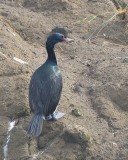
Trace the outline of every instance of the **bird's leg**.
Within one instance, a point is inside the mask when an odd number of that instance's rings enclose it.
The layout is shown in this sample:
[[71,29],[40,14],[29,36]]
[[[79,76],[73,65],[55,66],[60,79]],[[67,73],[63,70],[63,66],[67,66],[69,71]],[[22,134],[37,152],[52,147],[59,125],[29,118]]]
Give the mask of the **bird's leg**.
[[50,115],[46,117],[46,120],[50,121],[54,121],[57,120],[54,115],[55,114],[50,114]]

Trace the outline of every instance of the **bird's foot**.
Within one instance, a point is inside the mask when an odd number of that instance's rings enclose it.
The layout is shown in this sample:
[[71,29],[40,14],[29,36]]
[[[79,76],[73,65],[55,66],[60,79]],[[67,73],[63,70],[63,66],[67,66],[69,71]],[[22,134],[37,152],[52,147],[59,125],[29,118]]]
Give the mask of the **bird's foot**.
[[66,114],[58,111],[55,111],[53,114],[53,116],[56,120],[61,118]]

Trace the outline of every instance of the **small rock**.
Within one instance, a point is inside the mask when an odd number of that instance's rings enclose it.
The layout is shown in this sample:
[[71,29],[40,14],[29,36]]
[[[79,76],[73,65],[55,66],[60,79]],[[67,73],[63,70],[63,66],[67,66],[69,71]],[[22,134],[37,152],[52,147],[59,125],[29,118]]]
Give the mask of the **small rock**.
[[70,55],[70,59],[74,59],[75,58],[74,55]]
[[73,90],[76,94],[77,93],[81,92],[81,87],[79,85],[75,85],[73,88]]
[[79,110],[77,109],[73,109],[72,112],[73,115],[77,117],[81,116],[81,114]]
[[80,83],[78,85],[82,88],[84,88],[84,84]]
[[0,42],[0,47],[3,48],[5,46],[1,43]]
[[125,57],[122,61],[122,63],[128,63],[128,57]]
[[70,104],[69,108],[70,107],[74,107],[74,104]]
[[125,48],[122,48],[121,50],[122,52],[126,52]]
[[88,67],[92,66],[91,65],[88,61],[86,65],[88,66],[86,67]]
[[38,54],[34,51],[31,52],[35,55],[36,55]]

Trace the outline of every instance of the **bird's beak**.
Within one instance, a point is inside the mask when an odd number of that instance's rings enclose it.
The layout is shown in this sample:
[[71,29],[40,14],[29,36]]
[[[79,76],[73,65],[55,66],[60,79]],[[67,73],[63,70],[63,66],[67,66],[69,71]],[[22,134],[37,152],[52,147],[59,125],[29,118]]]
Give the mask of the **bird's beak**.
[[70,38],[63,38],[63,41],[68,42],[73,42],[74,40]]

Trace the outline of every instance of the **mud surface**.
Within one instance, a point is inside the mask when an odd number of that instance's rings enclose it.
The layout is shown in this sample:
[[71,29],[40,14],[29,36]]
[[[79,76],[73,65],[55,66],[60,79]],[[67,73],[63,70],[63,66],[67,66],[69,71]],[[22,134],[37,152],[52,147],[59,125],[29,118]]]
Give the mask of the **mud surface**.
[[[116,8],[111,0],[35,0],[0,0],[0,105],[0,160],[4,160],[3,147],[6,142],[7,130],[9,121],[15,119],[17,124],[10,133],[10,138],[8,154],[8,160],[85,160],[124,160],[128,159],[128,54],[128,16],[126,13],[126,18],[122,21],[122,15],[116,17],[105,26],[101,28],[100,32],[96,31],[99,27],[116,13]],[[59,66],[62,73],[64,82],[63,91],[59,105],[58,110],[66,113],[65,117],[56,122],[45,122],[42,134],[39,138],[35,139],[27,137],[26,130],[31,118],[29,111],[28,96],[28,91],[29,81],[34,70],[40,66],[46,60],[47,56],[45,48],[45,42],[48,35],[56,27],[66,28],[65,34],[74,39],[74,43],[70,44],[57,44],[56,49],[56,54]],[[127,2],[125,0],[120,5],[125,7]],[[23,60],[19,62],[16,58]],[[89,44],[87,40],[90,36]]]

